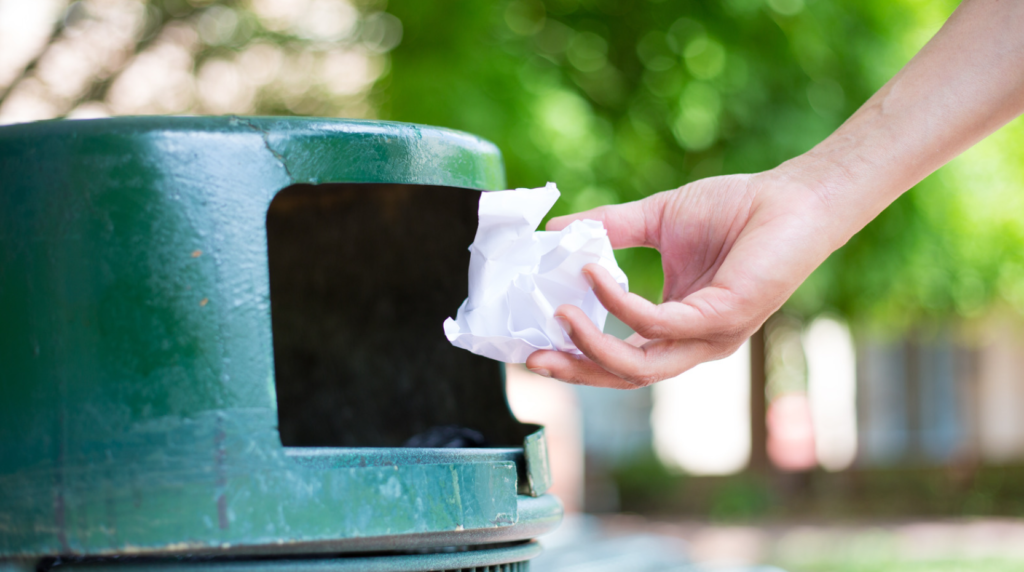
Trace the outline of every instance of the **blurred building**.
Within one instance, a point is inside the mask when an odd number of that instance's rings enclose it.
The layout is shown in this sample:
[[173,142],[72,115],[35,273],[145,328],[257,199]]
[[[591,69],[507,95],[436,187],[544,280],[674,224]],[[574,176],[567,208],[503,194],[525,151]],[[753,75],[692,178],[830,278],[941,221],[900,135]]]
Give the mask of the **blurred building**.
[[[855,337],[844,323],[825,316],[805,325],[792,321],[768,323],[768,452],[777,467],[784,470],[908,467],[1019,463],[1024,460],[1024,320],[1006,317],[947,327],[934,333],[910,332],[896,336],[877,333]],[[653,451],[667,467],[693,475],[724,475],[744,470],[750,453],[750,365],[748,345],[729,358],[702,365],[674,379],[663,381],[649,391],[620,392],[578,387],[588,468],[604,471]]]
[[858,421],[861,445],[858,462],[865,466],[887,466],[905,464],[944,464],[954,462],[1010,463],[1024,460],[1024,322],[1002,318],[984,323],[970,335],[948,329],[926,337],[921,341],[860,339]]

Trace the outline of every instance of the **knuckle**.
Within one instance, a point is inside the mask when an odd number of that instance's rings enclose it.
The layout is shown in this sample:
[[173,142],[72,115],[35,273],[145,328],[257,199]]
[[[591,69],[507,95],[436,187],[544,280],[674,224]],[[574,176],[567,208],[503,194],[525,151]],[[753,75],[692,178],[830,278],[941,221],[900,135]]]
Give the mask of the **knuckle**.
[[563,377],[556,377],[561,381],[569,384],[585,386],[593,385],[586,375],[577,371],[568,374]]
[[658,339],[666,337],[665,334],[665,329],[659,324],[648,321],[637,323],[636,333],[640,334],[640,336],[649,340],[654,339]]
[[741,347],[746,339],[745,337],[735,340],[726,342],[711,344],[709,350],[710,359],[715,360],[723,359],[732,355]]
[[658,373],[653,357],[645,347],[640,355],[640,359],[634,371],[624,376],[624,379],[638,388],[642,387],[646,387],[665,379],[665,376]]
[[756,331],[756,327],[751,327],[751,321],[745,316],[735,313],[733,313],[723,317],[721,325],[713,339],[723,345],[739,347],[748,338]]
[[636,332],[646,339],[659,339],[672,337],[671,329],[665,326],[667,319],[658,306],[653,314],[648,312],[640,315],[637,319],[637,327]]
[[613,306],[617,309],[627,309],[629,300],[628,293],[624,292],[614,281],[606,280],[604,276],[600,276],[595,281],[595,292],[603,302]]
[[746,303],[741,300],[732,299],[727,303],[720,300],[716,302],[710,300],[700,299],[691,306],[708,321],[709,327],[702,337],[709,341],[730,345],[740,343],[755,332],[759,324],[753,316],[756,312]]
[[578,376],[568,376],[565,378],[557,378],[561,381],[568,384],[573,385],[587,386],[592,384],[587,382],[587,380],[582,378]]
[[625,380],[636,388],[640,388],[649,386],[662,380],[664,378],[656,374],[648,373],[643,373],[631,374],[623,377]]
[[746,329],[746,319],[738,313],[734,312],[730,312],[722,315],[718,335],[719,338],[725,341],[730,341],[742,337],[743,333]]

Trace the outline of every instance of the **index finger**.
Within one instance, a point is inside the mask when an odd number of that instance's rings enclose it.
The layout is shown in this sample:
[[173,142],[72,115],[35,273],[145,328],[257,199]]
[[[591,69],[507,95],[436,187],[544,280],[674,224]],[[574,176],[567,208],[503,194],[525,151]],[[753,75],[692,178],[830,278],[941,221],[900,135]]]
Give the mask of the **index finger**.
[[585,265],[582,272],[591,279],[594,293],[604,308],[646,339],[684,339],[689,338],[718,339],[735,335],[742,330],[745,325],[740,308],[741,302],[729,291],[713,286],[708,286],[679,301],[666,301],[660,304],[655,304],[633,293],[624,292],[608,271],[599,265],[594,263]]
[[657,248],[656,241],[652,239],[656,228],[657,214],[663,199],[658,194],[641,200],[617,205],[608,205],[582,212],[551,219],[546,226],[546,230],[557,231],[563,229],[576,220],[597,220],[603,223],[613,248],[617,249],[643,246]]

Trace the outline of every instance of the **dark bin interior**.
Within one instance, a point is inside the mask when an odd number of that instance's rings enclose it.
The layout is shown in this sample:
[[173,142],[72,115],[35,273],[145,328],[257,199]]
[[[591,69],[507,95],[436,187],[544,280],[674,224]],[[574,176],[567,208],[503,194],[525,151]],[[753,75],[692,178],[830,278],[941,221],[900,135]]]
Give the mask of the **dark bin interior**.
[[446,317],[453,316],[467,294],[468,247],[476,231],[479,191],[444,187],[373,184],[294,185],[277,194],[267,214],[272,324],[280,436],[284,447],[393,447],[429,443],[439,434],[479,431],[487,446],[520,446],[529,429],[516,421],[507,408],[500,364],[451,346],[441,328]]

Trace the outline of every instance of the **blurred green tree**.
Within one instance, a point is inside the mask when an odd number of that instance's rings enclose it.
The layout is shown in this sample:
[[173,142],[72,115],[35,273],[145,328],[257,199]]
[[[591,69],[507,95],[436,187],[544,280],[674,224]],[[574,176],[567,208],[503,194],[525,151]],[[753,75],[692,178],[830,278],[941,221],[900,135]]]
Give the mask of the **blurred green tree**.
[[[875,1],[846,3],[806,0],[746,0],[627,3],[597,0],[517,0],[506,2],[392,3],[387,9],[403,23],[403,42],[391,55],[391,71],[378,85],[384,118],[448,126],[476,133],[498,143],[506,155],[510,186],[538,186],[551,179],[564,191],[553,215],[632,200],[706,176],[768,169],[808,149],[829,134],[925,43],[955,8],[956,2]],[[1024,170],[1019,159],[1024,143],[1024,125],[1018,120],[902,197],[817,270],[786,306],[805,318],[825,311],[893,327],[979,314],[996,303],[1024,312]],[[631,278],[633,290],[655,301],[660,297],[661,270],[655,251],[623,251],[619,260]]]
[[[553,215],[633,200],[707,176],[768,169],[806,150],[825,137],[904,64],[943,25],[956,1],[882,0],[831,2],[826,0],[616,1],[610,0],[452,0],[442,4],[404,0],[200,0],[40,0],[32,6],[54,27],[41,30],[37,52],[24,60],[0,52],[0,123],[50,118],[159,113],[293,114],[392,119],[446,126],[479,134],[503,148],[511,186],[538,186],[551,179],[564,193]],[[1017,120],[907,193],[826,262],[787,303],[788,312],[807,318],[824,311],[891,328],[982,315],[995,307],[1024,312],[1024,121]],[[658,301],[662,282],[659,255],[649,249],[629,249],[618,256],[636,292]]]

